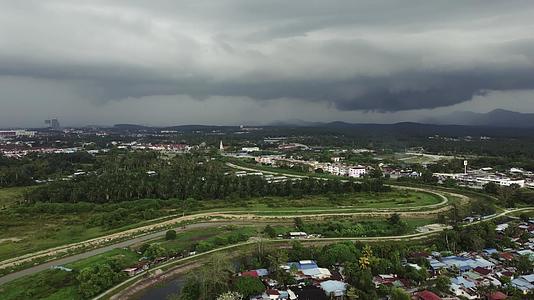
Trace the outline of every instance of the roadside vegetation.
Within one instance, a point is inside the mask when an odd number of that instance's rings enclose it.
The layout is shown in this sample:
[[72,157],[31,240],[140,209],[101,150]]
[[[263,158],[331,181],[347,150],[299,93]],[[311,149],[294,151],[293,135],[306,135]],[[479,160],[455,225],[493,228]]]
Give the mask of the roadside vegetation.
[[103,254],[78,261],[74,263],[65,265],[65,269],[52,269],[44,271],[18,279],[9,283],[0,286],[0,298],[5,300],[28,299],[46,299],[50,300],[71,299],[88,299],[100,292],[127,278],[127,276],[121,269],[136,263],[140,257],[137,253],[124,249],[116,249]]
[[326,237],[368,237],[385,236],[402,235],[415,232],[415,228],[436,222],[432,219],[413,219],[403,220],[398,214],[394,214],[386,220],[374,219],[365,219],[361,220],[355,219],[342,219],[338,218],[324,222],[316,222],[304,221],[300,218],[295,218],[296,228],[304,232],[316,234]]
[[166,238],[139,245],[131,249],[115,249],[108,252],[61,266],[67,269],[53,269],[44,271],[18,279],[0,286],[0,299],[10,300],[21,299],[89,299],[128,278],[127,274],[121,270],[142,261],[153,260],[160,257],[179,256],[188,255],[190,251],[203,252],[219,247],[244,241],[258,234],[256,227],[245,227],[223,226],[223,227],[194,230],[176,234],[174,238]]

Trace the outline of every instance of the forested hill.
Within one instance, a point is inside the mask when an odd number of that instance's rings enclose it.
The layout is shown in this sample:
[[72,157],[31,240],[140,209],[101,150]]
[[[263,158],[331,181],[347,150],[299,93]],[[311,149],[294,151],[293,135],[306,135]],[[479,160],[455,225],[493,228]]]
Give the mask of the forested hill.
[[441,125],[406,122],[391,124],[355,124],[340,122],[334,122],[316,126],[313,128],[321,128],[334,129],[344,131],[350,131],[354,134],[362,135],[362,136],[378,134],[412,136],[418,136],[422,135],[426,136],[435,134],[449,136],[488,136],[511,137],[516,137],[525,136],[534,137],[534,131],[530,128],[516,128],[510,127],[488,126],[451,125]]

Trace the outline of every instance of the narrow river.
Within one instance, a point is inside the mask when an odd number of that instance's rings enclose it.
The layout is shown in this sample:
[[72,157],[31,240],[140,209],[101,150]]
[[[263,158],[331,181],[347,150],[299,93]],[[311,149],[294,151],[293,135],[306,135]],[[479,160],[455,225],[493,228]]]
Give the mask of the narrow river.
[[185,282],[185,278],[182,276],[178,276],[178,277],[162,283],[156,285],[143,291],[143,292],[135,296],[135,300],[163,300],[167,299],[170,295],[179,295],[183,286]]

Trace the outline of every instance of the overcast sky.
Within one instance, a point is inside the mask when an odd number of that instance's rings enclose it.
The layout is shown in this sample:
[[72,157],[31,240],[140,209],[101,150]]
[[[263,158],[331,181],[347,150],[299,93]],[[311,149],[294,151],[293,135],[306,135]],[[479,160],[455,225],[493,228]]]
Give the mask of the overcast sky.
[[402,121],[416,121],[460,110],[485,112],[498,108],[534,113],[534,1],[481,1],[376,0],[360,1],[268,0],[220,0],[214,1],[142,0],[114,1],[32,0],[18,1],[0,0],[0,126],[42,126],[45,118],[58,117],[64,125],[131,123],[151,125],[264,123],[287,120],[369,122],[388,123]]

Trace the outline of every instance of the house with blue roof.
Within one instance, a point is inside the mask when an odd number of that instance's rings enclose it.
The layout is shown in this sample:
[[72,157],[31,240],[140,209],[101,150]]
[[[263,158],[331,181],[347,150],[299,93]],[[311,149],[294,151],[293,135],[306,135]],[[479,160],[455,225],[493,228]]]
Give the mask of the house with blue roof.
[[451,279],[451,284],[455,284],[459,286],[463,286],[465,288],[475,288],[476,286],[475,282],[472,281],[467,279],[462,276],[459,276]]
[[497,249],[493,248],[486,248],[488,249],[484,249],[483,252],[487,255],[491,255],[495,253],[498,253]]
[[526,295],[529,291],[534,290],[534,274],[529,274],[531,275],[527,275],[521,276],[512,280],[512,286],[520,290]]
[[346,291],[346,288],[347,284],[341,281],[332,280],[328,280],[320,283],[320,287],[324,290],[327,296],[342,297],[343,297]]
[[443,269],[447,267],[447,265],[435,259],[430,259],[428,260],[431,268],[434,273],[436,273]]
[[450,256],[442,259],[442,262],[449,268],[458,268],[461,272],[465,272],[479,267],[488,269],[494,267],[493,263],[483,258],[478,257],[474,259],[458,256]]
[[302,271],[308,269],[313,269],[318,268],[318,266],[316,262],[312,260],[301,260],[303,261],[295,262],[290,262],[288,263],[286,268],[289,269],[293,266],[299,271]]

